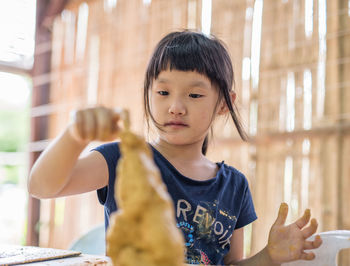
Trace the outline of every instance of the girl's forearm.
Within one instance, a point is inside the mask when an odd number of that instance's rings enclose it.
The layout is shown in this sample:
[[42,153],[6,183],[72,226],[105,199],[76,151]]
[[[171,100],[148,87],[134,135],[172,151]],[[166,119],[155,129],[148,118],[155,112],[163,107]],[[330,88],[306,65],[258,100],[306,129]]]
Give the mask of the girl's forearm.
[[277,264],[272,261],[269,255],[266,246],[265,248],[255,255],[249,258],[236,262],[229,262],[228,265],[235,265],[254,266],[258,265],[261,266],[280,266],[280,264]]
[[69,180],[73,168],[79,156],[88,143],[79,142],[72,137],[69,131],[68,127],[64,132],[53,141],[42,153],[36,161],[30,172],[28,180],[28,189],[29,193],[38,198],[50,198],[54,197],[62,190]]

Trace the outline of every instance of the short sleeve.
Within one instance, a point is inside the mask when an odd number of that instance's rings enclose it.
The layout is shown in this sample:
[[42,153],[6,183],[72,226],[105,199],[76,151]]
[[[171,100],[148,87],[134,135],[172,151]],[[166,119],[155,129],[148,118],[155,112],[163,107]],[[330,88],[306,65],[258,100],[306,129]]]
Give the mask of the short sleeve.
[[241,206],[240,214],[237,220],[236,224],[235,229],[238,229],[245,226],[249,224],[257,219],[257,216],[255,211],[253,202],[251,194],[247,180],[245,183],[246,185]]
[[120,152],[118,143],[107,143],[109,144],[104,144],[97,147],[93,149],[93,151],[97,151],[101,153],[105,159],[108,166],[108,170],[109,176],[108,186],[106,186],[97,190],[97,194],[99,202],[103,205],[105,205],[108,196],[112,194],[114,198],[114,187],[117,161],[119,160],[120,156]]

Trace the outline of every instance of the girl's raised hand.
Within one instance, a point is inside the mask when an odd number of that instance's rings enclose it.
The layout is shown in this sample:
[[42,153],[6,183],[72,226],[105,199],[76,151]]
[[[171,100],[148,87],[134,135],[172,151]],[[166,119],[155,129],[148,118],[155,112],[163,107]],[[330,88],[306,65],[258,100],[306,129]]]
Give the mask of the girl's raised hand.
[[93,140],[110,141],[116,138],[119,132],[118,121],[120,120],[121,112],[123,111],[116,109],[111,109],[103,107],[93,107],[95,108],[80,109],[71,113],[71,123],[69,126],[69,131],[73,138],[80,142],[85,143]]
[[269,255],[272,261],[277,264],[297,260],[312,260],[315,256],[313,252],[304,252],[307,250],[318,248],[322,243],[320,236],[316,236],[314,241],[309,241],[305,240],[316,232],[318,225],[316,219],[311,219],[310,225],[306,226],[309,223],[311,214],[309,209],[305,210],[304,215],[295,222],[289,225],[285,225],[288,212],[288,206],[286,203],[282,203],[279,210],[278,216],[270,231],[267,249]]

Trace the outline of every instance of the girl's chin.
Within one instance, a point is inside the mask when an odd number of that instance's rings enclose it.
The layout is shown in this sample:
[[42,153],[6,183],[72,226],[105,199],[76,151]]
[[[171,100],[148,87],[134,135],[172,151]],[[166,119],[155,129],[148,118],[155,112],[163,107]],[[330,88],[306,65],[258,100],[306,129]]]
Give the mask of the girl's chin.
[[198,141],[191,139],[187,139],[183,138],[176,136],[178,137],[166,137],[162,138],[161,136],[160,140],[165,142],[171,145],[189,145],[197,143]]
[[184,145],[189,144],[189,143],[183,140],[177,140],[167,139],[162,140],[168,143],[168,144],[175,145]]

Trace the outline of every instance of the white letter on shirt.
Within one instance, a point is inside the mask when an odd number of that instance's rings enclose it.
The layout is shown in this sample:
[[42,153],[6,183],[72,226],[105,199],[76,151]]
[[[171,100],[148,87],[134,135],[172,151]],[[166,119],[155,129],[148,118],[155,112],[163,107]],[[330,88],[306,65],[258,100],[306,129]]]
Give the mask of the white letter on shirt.
[[196,209],[195,215],[193,219],[193,221],[199,224],[202,220],[203,223],[204,219],[203,216],[201,219],[200,216],[202,216],[207,212],[207,208],[206,210],[205,208],[200,206],[199,204]]
[[[218,235],[222,234],[224,229],[222,223],[218,221],[217,221],[214,226],[214,231],[216,235]],[[217,230],[218,226],[219,224],[219,229],[220,227],[219,231]]]
[[[179,201],[178,199],[177,206],[177,218],[179,218],[181,214],[181,211],[185,221],[187,221],[187,219],[186,212],[191,211],[191,207],[190,202],[189,204],[186,200],[180,199]],[[186,206],[186,208],[181,208],[181,203],[184,203]]]
[[220,243],[218,244],[222,244],[221,248],[224,249],[226,245],[230,245],[230,240],[232,236],[232,233],[229,237],[224,240],[218,242]]

